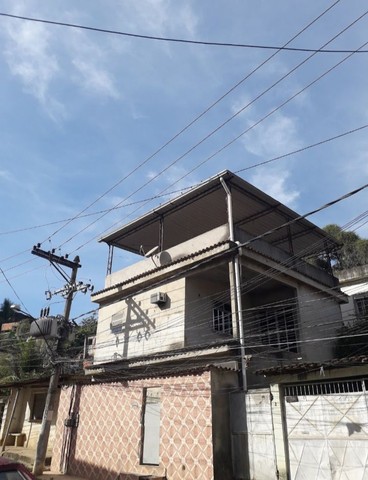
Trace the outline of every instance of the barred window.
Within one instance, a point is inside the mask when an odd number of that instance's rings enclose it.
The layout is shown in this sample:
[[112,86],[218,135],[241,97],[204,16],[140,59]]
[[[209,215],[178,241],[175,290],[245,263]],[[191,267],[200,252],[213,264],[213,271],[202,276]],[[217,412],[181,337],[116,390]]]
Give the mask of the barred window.
[[264,345],[268,345],[272,347],[293,352],[297,352],[297,336],[295,326],[296,324],[297,312],[296,308],[286,307],[279,308],[266,308],[258,310],[257,315],[259,332],[260,334],[260,343]]
[[354,298],[355,309],[357,317],[360,318],[368,318],[368,296],[366,296],[362,297]]
[[233,331],[232,327],[232,323],[231,306],[228,304],[217,304],[213,309],[213,322],[212,327],[215,332],[232,335]]

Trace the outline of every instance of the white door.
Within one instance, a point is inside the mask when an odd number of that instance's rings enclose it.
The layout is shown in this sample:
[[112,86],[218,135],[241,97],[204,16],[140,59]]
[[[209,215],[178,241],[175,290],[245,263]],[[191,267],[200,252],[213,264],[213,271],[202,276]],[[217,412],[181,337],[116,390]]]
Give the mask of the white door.
[[246,396],[247,425],[248,433],[248,448],[249,462],[250,478],[257,480],[269,480],[277,478],[273,427],[270,392],[268,388],[267,390],[250,390]]

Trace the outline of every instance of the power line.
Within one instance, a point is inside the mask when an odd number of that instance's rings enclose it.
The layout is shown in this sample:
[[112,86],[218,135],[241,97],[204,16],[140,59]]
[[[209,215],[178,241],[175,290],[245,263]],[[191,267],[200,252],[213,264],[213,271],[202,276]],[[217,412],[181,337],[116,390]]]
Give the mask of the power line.
[[[104,197],[132,175],[139,169],[145,165],[190,128],[224,99],[253,75],[279,53],[281,49],[273,53],[247,74],[221,96],[213,102],[198,115],[168,140],[128,173],[103,193],[95,200],[84,208],[78,214],[48,237],[49,239],[59,232],[80,215]],[[292,42],[312,25],[325,15],[341,1],[337,0],[335,2],[323,11],[283,45],[286,46]],[[140,189],[122,200],[125,201],[130,198],[133,194],[140,190]],[[147,182],[142,188],[151,182]]]
[[[0,12],[0,16],[34,22],[60,26],[85,30],[134,38],[167,42],[176,43],[191,44],[208,46],[231,47],[252,49],[271,50],[281,51],[304,52],[327,53],[351,53],[355,50],[343,49],[318,49],[298,47],[278,46],[255,44],[251,44],[233,43],[197,40],[185,39],[169,37],[163,37],[133,33],[88,26],[77,24],[43,19],[32,17],[16,15]],[[368,50],[361,50],[360,53],[368,53]]]
[[[185,178],[207,162],[222,152],[244,135],[281,109],[291,101],[349,59],[355,53],[351,53],[329,68],[308,84],[265,115],[219,149],[202,161],[191,170],[187,172],[160,193],[164,193],[169,188]],[[177,163],[190,153],[205,141],[212,136],[229,122],[284,79],[314,56],[315,52],[306,59],[301,62],[295,67],[247,104],[217,127],[208,134],[188,150],[173,161],[131,194],[128,198],[142,189],[165,172],[171,167]],[[367,15],[368,11],[366,11],[331,39],[325,45],[331,42],[353,25]],[[102,218],[105,214],[103,215],[63,242],[61,246],[70,241]],[[77,247],[74,251],[77,251],[96,238],[94,237],[88,241]],[[366,42],[355,51],[357,51],[364,47],[368,42]],[[108,232],[111,228],[105,229],[102,233]],[[115,206],[126,200],[125,198]]]
[[[0,232],[0,236],[13,234],[46,227],[57,224],[68,222],[72,220],[85,218],[113,211],[143,203],[146,203],[151,201],[183,192],[194,188],[198,185],[192,185],[190,186],[164,193],[159,194],[143,199],[121,205],[117,205],[111,208],[105,209],[99,211],[78,215],[78,218],[72,217],[42,224]],[[261,162],[256,163],[233,172],[236,174],[285,158],[333,141],[368,128],[368,124],[363,125],[358,127],[324,139],[289,152],[277,156]],[[0,260],[2,262],[13,258],[17,255]],[[28,249],[17,254],[28,253]]]

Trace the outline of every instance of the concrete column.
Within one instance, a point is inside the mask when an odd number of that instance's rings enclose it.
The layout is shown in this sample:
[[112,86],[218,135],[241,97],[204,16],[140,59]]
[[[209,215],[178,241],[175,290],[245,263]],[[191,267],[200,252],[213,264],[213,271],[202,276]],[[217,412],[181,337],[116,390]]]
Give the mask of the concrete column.
[[288,456],[287,439],[287,430],[285,418],[284,399],[282,390],[280,390],[279,385],[271,385],[270,389],[272,397],[271,405],[274,436],[275,454],[279,480],[289,480]]

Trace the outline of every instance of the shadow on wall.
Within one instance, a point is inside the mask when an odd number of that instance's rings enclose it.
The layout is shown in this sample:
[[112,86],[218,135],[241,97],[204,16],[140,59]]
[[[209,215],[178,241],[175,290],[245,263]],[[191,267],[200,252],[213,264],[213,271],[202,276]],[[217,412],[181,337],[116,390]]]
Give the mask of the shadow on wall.
[[73,464],[73,468],[68,472],[69,475],[73,475],[80,476],[86,479],[91,480],[144,480],[146,479],[167,480],[167,476],[159,476],[147,474],[137,474],[126,472],[119,472],[112,470],[90,463],[85,462],[78,460],[74,460]]
[[129,342],[132,337],[132,333],[136,333],[136,338],[133,340],[139,342],[144,339],[148,341],[152,333],[156,328],[155,319],[151,319],[148,315],[147,310],[146,311],[142,309],[139,303],[130,298],[125,301],[127,307],[125,319],[121,324],[111,328],[112,333],[115,334],[116,340],[116,348],[122,343],[123,345],[123,352],[119,356],[126,359],[128,356]]

